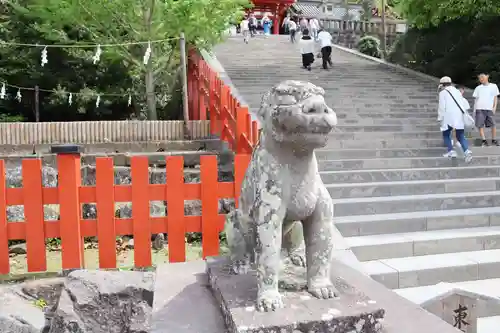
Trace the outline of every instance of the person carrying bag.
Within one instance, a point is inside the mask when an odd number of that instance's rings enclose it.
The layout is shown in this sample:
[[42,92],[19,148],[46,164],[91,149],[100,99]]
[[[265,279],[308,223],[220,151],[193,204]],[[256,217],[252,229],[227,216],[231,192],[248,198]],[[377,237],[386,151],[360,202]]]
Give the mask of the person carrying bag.
[[452,79],[446,76],[440,79],[440,83],[443,87],[439,94],[439,99],[438,120],[441,124],[440,128],[442,132],[444,142],[447,148],[447,152],[442,156],[450,158],[456,158],[457,154],[453,147],[451,136],[452,131],[455,130],[457,138],[461,145],[466,162],[470,162],[472,159],[472,153],[468,147],[468,142],[465,136],[465,128],[469,129],[474,128],[474,120],[464,109],[463,105],[459,101],[461,102],[463,98],[459,90],[452,85]]

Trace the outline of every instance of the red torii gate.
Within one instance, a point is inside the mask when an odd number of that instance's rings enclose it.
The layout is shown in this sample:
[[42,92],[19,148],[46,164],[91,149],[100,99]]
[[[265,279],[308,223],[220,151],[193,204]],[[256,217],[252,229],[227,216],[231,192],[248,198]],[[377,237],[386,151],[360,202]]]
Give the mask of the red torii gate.
[[247,11],[250,12],[258,11],[263,13],[267,12],[271,13],[271,17],[273,22],[273,34],[279,34],[279,30],[281,23],[285,16],[287,10],[290,6],[296,2],[296,0],[252,0],[254,7]]

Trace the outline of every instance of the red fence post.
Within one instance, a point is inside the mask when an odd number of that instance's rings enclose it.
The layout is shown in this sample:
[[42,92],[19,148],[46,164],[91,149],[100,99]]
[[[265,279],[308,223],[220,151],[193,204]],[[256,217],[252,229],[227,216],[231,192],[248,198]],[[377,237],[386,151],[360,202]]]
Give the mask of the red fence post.
[[202,246],[203,258],[218,255],[219,251],[219,234],[220,230],[218,228],[218,203],[219,199],[218,194],[218,173],[217,160],[216,156],[205,155],[200,157],[201,185],[202,217]]
[[46,271],[47,267],[46,260],[45,233],[44,226],[44,210],[42,192],[42,164],[40,159],[23,159],[22,164],[23,194],[26,234],[27,267],[29,272],[37,272]]
[[259,140],[259,134],[260,136],[258,125],[256,121],[252,121],[252,141],[254,146],[257,145],[257,144]]
[[152,265],[151,244],[150,206],[149,197],[149,161],[147,157],[139,156],[133,156],[131,160],[132,188],[132,208],[133,224],[134,246],[134,261],[136,267],[148,267]]
[[84,268],[84,254],[83,241],[81,233],[81,223],[80,225],[81,212],[79,194],[79,189],[81,185],[81,176],[80,153],[62,153],[57,156],[58,172],[58,189],[60,208],[60,228],[62,252],[62,265],[63,269]]
[[243,143],[243,135],[246,134],[247,108],[245,107],[237,107],[236,110],[236,134],[235,132],[236,152],[239,153],[244,153],[245,151],[245,146]]
[[207,77],[208,73],[207,69],[208,67],[205,61],[201,60],[201,69],[200,84],[201,82],[200,91],[200,98],[199,102],[198,119],[196,120],[206,120],[207,98],[206,93],[207,95]]
[[193,95],[194,91],[193,87],[194,83],[194,75],[193,62],[194,52],[190,51],[187,63],[188,64],[187,69],[188,67],[188,106],[189,114],[190,116],[193,108]]
[[108,157],[100,157],[96,159],[96,190],[97,220],[97,228],[99,259],[99,268],[116,268],[116,237],[114,201],[114,172],[113,159]]
[[235,199],[236,209],[239,205],[239,198],[241,191],[241,186],[246,173],[247,168],[251,158],[251,155],[243,154],[237,154],[234,158],[234,187]]
[[217,109],[216,100],[216,85],[217,79],[214,73],[212,71],[210,75],[209,88],[209,108],[210,130],[210,134],[212,135],[216,135],[217,133],[217,116],[216,107]]
[[6,199],[6,186],[5,165],[4,160],[0,160],[0,274],[8,274],[10,271],[9,248],[8,245],[8,230],[6,208],[7,210]]
[[166,186],[167,212],[167,217],[168,229],[167,227],[168,237],[169,262],[184,262],[186,258],[185,233],[184,197],[184,161],[182,156],[172,156],[166,158],[166,175],[167,179]]

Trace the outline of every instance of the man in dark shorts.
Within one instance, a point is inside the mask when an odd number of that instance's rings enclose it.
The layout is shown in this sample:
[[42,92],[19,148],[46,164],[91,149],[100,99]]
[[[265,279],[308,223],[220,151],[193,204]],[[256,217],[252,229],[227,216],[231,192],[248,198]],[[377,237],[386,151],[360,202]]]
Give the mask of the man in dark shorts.
[[488,146],[484,131],[484,127],[491,128],[492,136],[492,145],[499,146],[500,145],[496,139],[496,124],[494,118],[497,106],[499,90],[496,84],[489,82],[489,77],[487,74],[481,73],[478,77],[481,84],[475,88],[473,95],[475,99],[474,107],[476,127],[477,125],[482,141],[482,147]]

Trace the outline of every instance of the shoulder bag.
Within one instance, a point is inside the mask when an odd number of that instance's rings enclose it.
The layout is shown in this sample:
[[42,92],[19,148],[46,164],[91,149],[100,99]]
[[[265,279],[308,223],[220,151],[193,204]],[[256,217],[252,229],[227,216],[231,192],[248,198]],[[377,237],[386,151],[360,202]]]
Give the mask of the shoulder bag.
[[454,97],[450,91],[448,90],[446,90],[452,98],[458,107],[461,111],[463,115],[464,128],[469,129],[469,130],[474,128],[475,127],[475,123],[474,119],[468,112],[464,111],[462,107]]

